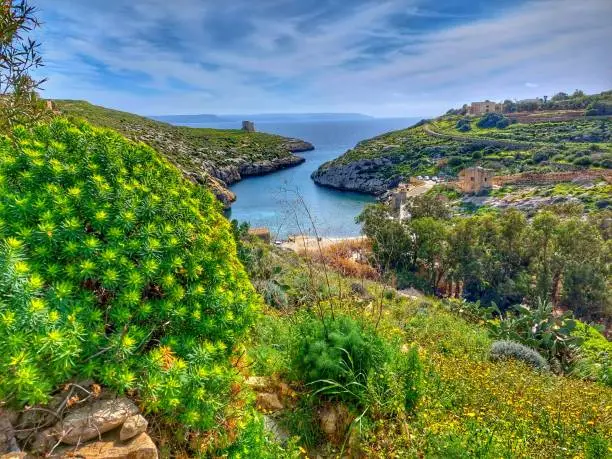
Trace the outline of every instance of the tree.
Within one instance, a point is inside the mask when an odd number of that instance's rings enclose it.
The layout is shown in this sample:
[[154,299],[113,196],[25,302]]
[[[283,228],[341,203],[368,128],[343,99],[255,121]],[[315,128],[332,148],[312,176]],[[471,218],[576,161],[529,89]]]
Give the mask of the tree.
[[45,80],[35,80],[30,73],[35,68],[42,66],[42,59],[38,51],[39,43],[26,36],[40,24],[35,15],[37,10],[28,4],[26,0],[17,1],[13,0],[0,0],[0,132],[9,132],[16,124],[28,124],[41,118],[45,113],[45,105],[36,92]]

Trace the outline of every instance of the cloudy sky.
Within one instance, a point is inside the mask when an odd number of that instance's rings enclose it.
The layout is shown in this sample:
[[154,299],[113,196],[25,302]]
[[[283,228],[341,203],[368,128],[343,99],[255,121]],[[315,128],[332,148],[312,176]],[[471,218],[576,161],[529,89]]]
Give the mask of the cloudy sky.
[[143,114],[246,113],[287,112],[359,112],[377,116],[431,116],[473,100],[535,97],[580,88],[590,93],[612,88],[612,0],[138,0],[29,0],[38,6],[44,25],[39,33],[47,66],[40,72],[50,79],[45,86],[45,97],[78,99]]

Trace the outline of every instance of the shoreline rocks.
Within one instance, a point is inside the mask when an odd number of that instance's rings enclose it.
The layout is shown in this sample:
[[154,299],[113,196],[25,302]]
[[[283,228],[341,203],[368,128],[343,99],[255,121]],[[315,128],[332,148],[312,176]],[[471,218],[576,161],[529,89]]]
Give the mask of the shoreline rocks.
[[384,157],[375,159],[365,159],[345,164],[336,165],[332,164],[325,165],[316,170],[311,176],[314,182],[319,185],[344,191],[351,191],[369,194],[377,196],[398,185],[401,181],[403,177],[385,177],[383,174],[384,169],[393,164],[392,160]]

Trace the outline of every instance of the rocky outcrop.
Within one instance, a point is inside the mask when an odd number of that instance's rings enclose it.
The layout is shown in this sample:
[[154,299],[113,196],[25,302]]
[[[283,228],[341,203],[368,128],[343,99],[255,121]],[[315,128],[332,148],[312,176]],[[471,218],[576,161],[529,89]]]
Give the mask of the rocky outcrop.
[[89,406],[70,412],[56,427],[62,443],[73,445],[82,443],[120,426],[131,416],[138,414],[139,410],[131,400],[124,398],[110,400],[103,400],[97,401]]
[[384,173],[385,169],[394,164],[393,160],[388,158],[383,157],[374,159],[364,159],[345,164],[330,164],[324,165],[313,173],[310,177],[319,185],[345,191],[353,191],[376,195],[379,195],[396,186],[401,182],[402,176],[386,177]]
[[287,139],[284,143],[285,148],[289,151],[293,153],[311,151],[315,149],[314,145],[308,142],[304,141],[300,139],[291,138],[287,138]]
[[156,446],[152,440],[146,433],[142,433],[124,442],[119,438],[119,434],[116,430],[103,435],[99,441],[92,442],[76,447],[65,447],[57,448],[52,455],[47,457],[54,458],[60,458],[71,457],[91,459],[158,459],[158,454]]
[[[68,384],[62,393],[56,395],[47,405],[31,407],[19,412],[0,409],[0,459],[46,457],[53,458],[80,457],[90,459],[157,459],[158,455],[156,446],[146,432],[148,424],[133,401],[127,398],[105,398],[110,396],[93,383],[81,382],[81,384]],[[84,387],[92,388],[91,392]]]

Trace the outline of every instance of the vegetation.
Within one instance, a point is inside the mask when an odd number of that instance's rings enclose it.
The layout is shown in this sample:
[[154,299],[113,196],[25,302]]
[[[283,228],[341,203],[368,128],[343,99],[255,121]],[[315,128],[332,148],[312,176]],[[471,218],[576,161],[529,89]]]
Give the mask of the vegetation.
[[[295,392],[286,411],[281,411],[280,420],[311,456],[339,455],[342,450],[370,457],[570,457],[585,454],[589,457],[604,457],[608,454],[610,430],[608,422],[610,389],[600,384],[533,371],[532,367],[517,359],[490,361],[490,350],[494,342],[485,320],[476,318],[465,320],[459,310],[472,309],[481,313],[485,308],[456,300],[451,310],[437,300],[408,298],[383,294],[387,289],[377,282],[363,281],[369,299],[364,302],[348,286],[359,281],[331,272],[325,273],[320,265],[307,277],[309,258],[299,258],[262,245],[254,239],[245,238],[240,243],[244,252],[263,260],[249,269],[250,277],[256,281],[267,274],[260,269],[279,270],[279,282],[287,287],[287,307],[283,312],[268,311],[254,326],[248,353],[252,372],[288,381]],[[351,316],[358,337],[363,333],[376,343],[373,349],[385,348],[408,351],[414,349],[418,358],[417,381],[416,402],[411,410],[400,402],[393,417],[377,410],[376,397],[364,396],[365,390],[355,398],[320,390],[329,386],[307,383],[321,377],[319,372],[310,377],[302,371],[302,363],[292,359],[293,352],[305,348],[293,344],[309,342],[315,347],[324,333],[317,309],[318,301],[324,306],[326,323],[330,323],[332,308],[337,317]],[[341,401],[347,405],[353,419],[339,444],[329,443],[321,429],[318,414],[321,408]],[[402,372],[380,365],[373,370],[374,378],[392,381]],[[310,296],[312,313],[304,313],[303,296]],[[345,378],[341,384],[330,387],[362,387]],[[378,304],[379,298],[383,303],[380,321]],[[345,361],[341,352],[333,362]],[[304,333],[304,322],[307,330],[318,330],[314,335],[310,332]],[[331,368],[344,368],[335,364]]]
[[287,145],[287,139],[280,136],[257,132],[251,133],[240,130],[226,130],[175,126],[136,115],[93,105],[84,101],[56,100],[55,103],[60,111],[69,118],[82,118],[94,125],[114,129],[130,139],[147,143],[174,163],[188,171],[199,171],[202,161],[208,161],[218,167],[235,164],[236,160],[243,160],[250,163],[286,157],[290,155]]
[[[208,191],[184,181],[182,175],[149,147],[127,141],[115,132],[57,118],[51,124],[37,126],[31,131],[19,127],[13,133],[15,141],[0,137],[0,373],[0,400],[17,408],[45,402],[56,389],[70,379],[92,378],[118,393],[137,393],[143,407],[182,429],[215,432],[220,418],[237,427],[244,396],[230,358],[239,339],[252,322],[259,302],[239,261],[228,222],[223,218],[216,200]],[[229,432],[218,432],[212,446],[219,449]]]
[[548,371],[550,367],[546,360],[536,351],[522,344],[512,341],[497,341],[492,344],[490,353],[491,355],[491,359],[495,361],[513,359],[522,361],[538,370],[544,371]]
[[[607,232],[596,215],[586,220],[575,214],[561,215],[542,210],[530,221],[516,209],[497,214],[485,214],[466,217],[444,218],[415,215],[411,220],[389,219],[392,214],[385,205],[377,204],[367,208],[360,217],[365,234],[372,240],[375,261],[381,270],[392,270],[397,274],[400,287],[411,285],[433,293],[445,291],[450,283],[461,284],[464,297],[472,301],[480,301],[485,305],[496,304],[503,310],[526,299],[534,305],[538,297],[548,299],[553,303],[567,307],[583,318],[609,320],[612,316],[612,306],[605,292],[609,290],[609,271],[610,249]],[[444,201],[440,201],[439,207],[448,206]]]
[[[532,171],[548,172],[612,167],[612,119],[606,116],[598,118],[586,117],[579,113],[575,116],[564,117],[555,112],[535,112],[539,118],[532,119],[492,113],[479,117],[467,117],[460,111],[451,111],[445,115],[432,120],[425,120],[410,128],[392,132],[361,142],[338,158],[322,165],[321,170],[348,165],[363,160],[378,160],[377,165],[363,168],[360,173],[379,178],[389,179],[389,183],[395,183],[419,175],[455,177],[462,168],[478,165],[493,170],[496,175],[501,175]],[[577,96],[571,100],[585,99],[579,105],[612,103],[612,91],[593,96]]]
[[36,9],[29,5],[27,1],[3,0],[0,4],[0,133],[10,133],[14,126],[25,123],[30,123],[42,118],[46,114],[44,102],[40,100],[36,92],[45,80],[35,80],[30,74],[30,71],[42,65],[42,59],[38,51],[39,43],[26,36],[40,25],[35,15]]

